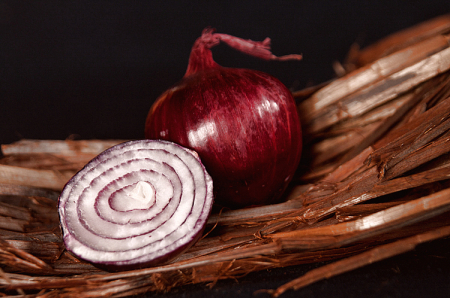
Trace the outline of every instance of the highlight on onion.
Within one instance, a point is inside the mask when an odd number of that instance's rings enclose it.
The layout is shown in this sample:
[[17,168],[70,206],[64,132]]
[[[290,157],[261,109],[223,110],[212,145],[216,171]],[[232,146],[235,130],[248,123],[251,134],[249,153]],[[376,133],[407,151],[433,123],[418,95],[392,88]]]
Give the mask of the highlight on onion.
[[193,46],[186,73],[181,81],[165,92],[158,98],[149,111],[145,127],[145,137],[149,139],[160,139],[169,140],[196,151],[214,181],[215,200],[220,206],[239,207],[268,204],[277,202],[294,175],[300,160],[302,145],[301,127],[295,103],[291,93],[279,80],[265,73],[253,70],[221,67],[212,58],[211,48],[221,42],[250,55],[269,60],[301,60],[301,55],[274,56],[270,51],[270,38],[260,42],[242,39],[224,34],[214,33],[213,29],[207,28]]
[[158,140],[139,140],[119,144],[105,151],[92,160],[67,183],[59,198],[59,212],[64,241],[66,248],[80,258],[105,268],[115,270],[137,268],[158,264],[175,257],[196,242],[201,235],[205,226],[213,204],[213,186],[212,179],[206,171],[196,153],[171,142]]

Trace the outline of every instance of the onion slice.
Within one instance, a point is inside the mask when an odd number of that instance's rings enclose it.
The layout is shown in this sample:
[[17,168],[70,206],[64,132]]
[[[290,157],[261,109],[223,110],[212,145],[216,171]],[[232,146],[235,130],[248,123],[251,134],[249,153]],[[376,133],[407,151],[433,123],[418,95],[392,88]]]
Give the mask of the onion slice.
[[212,180],[195,152],[171,142],[159,140],[139,140],[119,144],[105,151],[92,160],[67,183],[59,198],[59,212],[64,241],[66,248],[80,258],[108,269],[133,269],[157,264],[171,259],[195,243],[202,233],[213,204],[213,185]]

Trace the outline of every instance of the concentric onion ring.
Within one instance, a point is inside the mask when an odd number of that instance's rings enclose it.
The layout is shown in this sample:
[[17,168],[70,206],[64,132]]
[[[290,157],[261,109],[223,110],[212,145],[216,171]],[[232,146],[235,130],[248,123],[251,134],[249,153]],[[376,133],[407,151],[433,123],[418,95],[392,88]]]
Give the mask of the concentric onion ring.
[[66,184],[59,198],[59,214],[66,248],[80,258],[97,264],[117,269],[153,265],[172,258],[193,244],[202,233],[213,204],[213,192],[212,181],[195,152],[170,142],[158,140],[138,140],[117,145],[105,151],[92,160]]

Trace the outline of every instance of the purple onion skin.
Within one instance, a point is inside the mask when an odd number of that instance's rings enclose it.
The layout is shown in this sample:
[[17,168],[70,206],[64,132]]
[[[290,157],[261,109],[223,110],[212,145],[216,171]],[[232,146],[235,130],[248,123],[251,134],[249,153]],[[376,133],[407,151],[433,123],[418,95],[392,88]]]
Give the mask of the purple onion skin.
[[210,62],[207,66],[189,73],[177,84],[162,94],[152,107],[146,120],[145,137],[151,139],[162,139],[171,141],[196,151],[214,181],[215,201],[220,205],[236,208],[254,205],[264,205],[278,202],[282,194],[291,180],[299,164],[302,147],[302,132],[296,106],[291,93],[279,80],[263,72],[245,69],[226,68],[215,65],[209,66]]

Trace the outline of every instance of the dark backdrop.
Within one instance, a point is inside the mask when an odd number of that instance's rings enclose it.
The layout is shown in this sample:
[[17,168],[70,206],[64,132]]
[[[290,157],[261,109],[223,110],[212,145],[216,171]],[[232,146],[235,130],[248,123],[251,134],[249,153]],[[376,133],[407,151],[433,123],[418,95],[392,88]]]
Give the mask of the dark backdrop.
[[[213,49],[214,59],[221,65],[259,69],[277,77],[291,89],[298,90],[333,78],[332,61],[343,61],[351,45],[355,42],[365,46],[391,33],[450,11],[450,0],[406,1],[321,0],[309,1],[61,1],[0,1],[0,143],[9,143],[23,138],[56,139],[74,138],[78,139],[107,138],[135,139],[143,137],[145,117],[154,99],[183,76],[186,69],[191,46],[204,27],[213,26],[219,32],[256,40],[271,36],[273,52],[277,55],[302,53],[305,60],[298,62],[266,62],[238,53],[225,46],[219,46]],[[404,297],[447,296],[450,292],[449,240],[442,240],[427,244],[412,252],[309,287],[291,296],[314,297],[324,296],[345,297]],[[220,282],[213,290],[204,290],[204,286],[189,287],[169,293],[170,297],[221,296],[249,297],[258,288],[273,288],[305,272],[313,265],[276,270],[254,274],[240,280]]]
[[357,42],[364,46],[398,30],[450,11],[450,0],[406,1],[341,1],[333,0],[297,1],[95,1],[0,1],[0,143],[7,143],[23,138],[63,139],[70,137],[87,139],[94,138],[142,138],[145,117],[154,99],[183,76],[187,66],[191,46],[204,27],[213,26],[219,32],[256,40],[271,36],[274,54],[302,53],[305,59],[300,62],[267,62],[236,52],[225,45],[214,48],[214,58],[220,65],[259,69],[276,76],[290,88],[300,89],[308,85],[323,82],[333,78],[332,61],[343,61],[352,43]]

